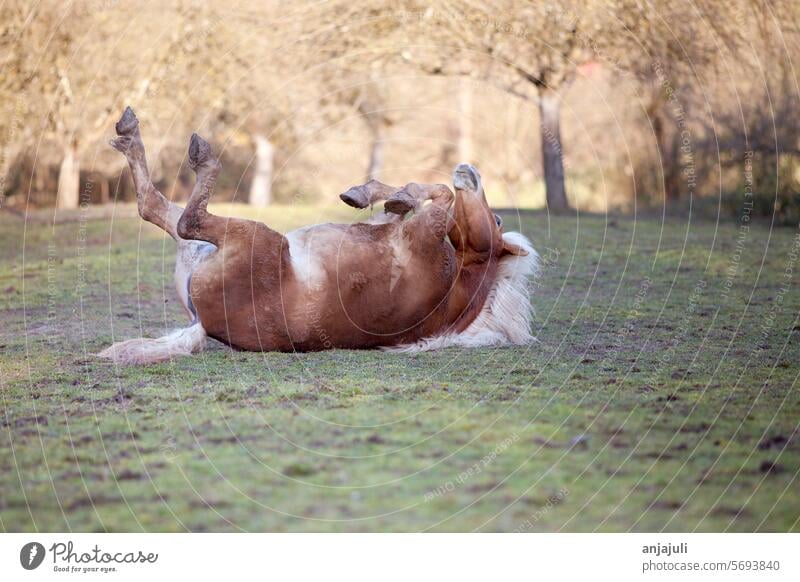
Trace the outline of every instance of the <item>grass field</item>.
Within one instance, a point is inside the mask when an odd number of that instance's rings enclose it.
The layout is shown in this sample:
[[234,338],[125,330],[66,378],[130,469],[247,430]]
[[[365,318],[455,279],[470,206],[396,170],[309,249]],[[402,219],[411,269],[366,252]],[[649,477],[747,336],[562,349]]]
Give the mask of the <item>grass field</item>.
[[[734,224],[596,216],[551,217],[539,212],[504,214],[507,229],[527,233],[545,260],[541,277],[533,283],[538,344],[516,349],[449,350],[412,356],[352,351],[300,354],[235,353],[218,343],[202,354],[155,366],[118,368],[91,355],[116,340],[159,335],[186,322],[172,287],[173,243],[135,217],[135,208],[121,205],[110,218],[82,210],[53,226],[51,211],[22,218],[0,213],[0,528],[9,531],[375,531],[651,531],[800,531],[800,395],[797,389],[800,349],[798,231],[754,225],[746,232]],[[271,208],[261,217],[280,230],[322,220],[354,218],[347,208]]]

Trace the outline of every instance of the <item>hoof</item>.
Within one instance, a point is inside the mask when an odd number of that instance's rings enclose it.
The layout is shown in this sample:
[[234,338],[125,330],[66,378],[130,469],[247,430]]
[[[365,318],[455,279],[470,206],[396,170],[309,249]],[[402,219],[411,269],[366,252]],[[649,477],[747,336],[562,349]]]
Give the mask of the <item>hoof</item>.
[[402,190],[392,195],[392,196],[384,202],[384,209],[386,212],[402,216],[415,209],[415,199],[405,191]]
[[189,164],[192,169],[195,169],[213,160],[213,157],[211,147],[206,141],[195,133],[193,133],[191,137],[188,154],[189,158]]
[[125,110],[119,121],[116,123],[115,128],[117,135],[123,136],[132,134],[138,127],[139,123],[137,118],[132,109],[128,106]]
[[367,197],[360,187],[354,187],[339,195],[340,199],[348,205],[355,208],[360,209],[366,208],[369,204],[369,201]]
[[477,169],[473,166],[469,164],[460,164],[455,169],[453,175],[453,183],[455,188],[459,190],[479,191],[481,184],[481,178]]

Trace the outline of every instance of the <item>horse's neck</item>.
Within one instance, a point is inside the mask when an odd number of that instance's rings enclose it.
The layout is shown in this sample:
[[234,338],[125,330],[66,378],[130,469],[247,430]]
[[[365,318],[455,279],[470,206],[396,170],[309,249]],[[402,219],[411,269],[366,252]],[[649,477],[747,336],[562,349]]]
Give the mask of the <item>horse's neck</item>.
[[448,312],[451,318],[451,322],[455,324],[456,331],[460,332],[467,328],[478,315],[482,309],[496,279],[497,267],[496,261],[474,262],[464,261],[463,256],[458,256],[459,270],[448,305]]

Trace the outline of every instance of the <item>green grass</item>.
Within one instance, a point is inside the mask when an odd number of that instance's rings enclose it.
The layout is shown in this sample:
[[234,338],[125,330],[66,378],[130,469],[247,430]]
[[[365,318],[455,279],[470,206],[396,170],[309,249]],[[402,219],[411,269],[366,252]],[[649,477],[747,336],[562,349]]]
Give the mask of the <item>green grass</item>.
[[[412,356],[366,351],[287,354],[233,352],[218,343],[203,354],[156,366],[120,368],[91,356],[114,340],[157,335],[186,322],[172,288],[173,243],[136,218],[132,207],[118,207],[112,220],[79,211],[53,227],[47,211],[22,219],[0,214],[0,529],[11,531],[216,531],[220,530],[335,531],[500,531],[799,530],[800,400],[796,386],[800,345],[798,265],[784,278],[797,231],[753,225],[737,252],[737,225],[667,220],[505,213],[506,227],[528,234],[547,262],[535,287],[537,345],[513,349],[449,350]],[[347,208],[272,208],[261,217],[280,230],[326,219],[352,219]]]

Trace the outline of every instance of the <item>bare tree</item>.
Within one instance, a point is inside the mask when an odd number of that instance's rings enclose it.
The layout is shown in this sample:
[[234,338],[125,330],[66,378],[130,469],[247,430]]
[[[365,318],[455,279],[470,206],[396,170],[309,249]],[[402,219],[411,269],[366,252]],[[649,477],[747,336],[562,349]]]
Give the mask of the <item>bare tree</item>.
[[272,200],[272,187],[274,163],[274,148],[268,137],[261,133],[254,135],[256,161],[250,188],[248,202],[254,206],[268,206]]
[[[17,108],[13,118],[16,126],[40,126],[56,142],[61,158],[58,186],[58,207],[78,207],[80,165],[77,151],[80,141],[68,119],[75,101],[67,58],[74,47],[75,38],[72,27],[79,17],[78,9],[72,5],[60,6],[54,2],[43,2],[32,5],[22,2],[10,2],[3,5],[1,18],[6,31],[0,36],[1,52],[5,55],[0,82],[0,94],[4,103],[14,103],[22,97],[25,105]],[[35,132],[26,132],[25,135],[15,135],[17,146],[30,145]]]
[[213,72],[206,74],[210,86],[225,90],[211,101],[213,112],[206,103],[205,112],[220,119],[220,131],[230,134],[233,130],[247,134],[252,150],[252,173],[247,200],[250,205],[261,207],[272,204],[275,175],[275,162],[281,151],[289,151],[298,143],[294,103],[309,99],[309,78],[293,78],[291,85],[287,85],[287,77],[297,76],[300,71],[298,55],[310,49],[299,41],[299,19],[292,16],[291,9],[275,2],[258,4],[258,10],[240,12],[235,16],[228,16],[224,2],[218,5],[214,40],[219,46],[206,55],[213,64]]
[[693,46],[704,25],[692,11],[692,3],[679,1],[679,7],[670,7],[668,21],[653,5],[637,0],[617,0],[606,2],[591,0],[568,0],[556,3],[546,2],[524,3],[517,0],[445,0],[432,4],[409,0],[393,3],[375,0],[354,6],[328,5],[333,17],[347,29],[347,35],[329,39],[341,51],[370,49],[371,56],[384,50],[384,55],[372,58],[383,65],[412,64],[431,75],[461,75],[493,85],[512,95],[535,104],[539,111],[539,129],[548,207],[555,211],[568,208],[560,123],[563,96],[583,65],[601,59],[624,71],[646,55],[652,44],[665,44],[678,32],[677,44],[682,51],[671,51],[670,58],[689,59],[694,53]]
[[[187,57],[192,53],[189,40],[195,38],[197,29],[190,20],[195,10],[183,12],[165,7],[156,7],[158,26],[171,27],[171,33],[162,42],[112,42],[133,33],[128,28],[129,19],[141,9],[136,7],[81,1],[62,3],[55,0],[46,0],[33,4],[13,1],[2,6],[2,20],[10,33],[0,36],[6,56],[0,81],[0,94],[5,102],[14,102],[24,95],[25,105],[13,118],[18,126],[42,128],[38,136],[32,130],[15,134],[16,147],[30,147],[36,137],[43,137],[45,160],[51,150],[59,160],[57,208],[76,208],[80,202],[81,159],[88,149],[101,143],[120,107],[146,100],[148,122],[158,122],[159,113],[165,116],[167,100],[178,101],[193,90],[187,84],[182,95],[180,81]],[[109,47],[114,47],[114,54],[108,55]]]
[[[422,149],[402,155],[432,161],[439,168],[457,161],[474,161],[475,140],[480,139],[482,158],[498,160],[510,182],[543,176],[550,209],[564,210],[573,198],[566,189],[565,150],[579,178],[586,147],[569,141],[574,127],[562,127],[562,102],[566,93],[575,105],[575,80],[598,69],[604,85],[614,84],[611,70],[626,78],[624,85],[644,101],[644,115],[631,122],[643,162],[630,161],[638,180],[643,168],[652,179],[647,189],[674,201],[687,193],[680,139],[683,124],[691,130],[697,149],[713,143],[716,120],[731,126],[719,143],[767,153],[777,133],[783,161],[796,146],[790,64],[780,58],[796,22],[797,2],[742,0],[678,0],[669,3],[638,0],[566,0],[557,4],[514,0],[398,0],[243,3],[234,11],[222,0],[138,6],[116,3],[7,0],[0,7],[0,193],[6,193],[11,168],[15,191],[23,191],[22,160],[35,166],[26,179],[39,191],[54,192],[53,176],[58,168],[58,205],[73,208],[81,200],[80,177],[122,170],[118,159],[107,154],[104,143],[115,114],[128,103],[137,109],[149,132],[159,135],[153,157],[154,173],[182,164],[182,140],[195,130],[220,143],[224,156],[237,156],[253,178],[244,191],[250,202],[260,206],[271,203],[275,179],[293,181],[294,193],[318,189],[324,175],[310,189],[303,180],[334,152],[347,161],[336,168],[342,174],[365,171],[369,179],[382,174],[391,126],[419,123],[442,133],[446,143],[438,157]],[[747,89],[745,130],[733,131],[741,106],[730,96],[716,100],[715,122],[707,113],[699,85],[733,77],[720,55],[733,56],[753,70],[765,69],[764,79],[743,72],[739,90]],[[521,101],[505,111],[521,116],[503,147],[472,125],[475,117],[500,113],[484,109],[503,100],[487,88],[497,88]],[[356,148],[354,155],[326,143],[323,133],[354,117],[363,122],[363,128],[340,125]],[[456,122],[431,117],[437,106],[454,107],[460,111]],[[777,106],[784,119],[772,133],[764,110]],[[770,48],[757,62],[742,56],[755,43]],[[524,149],[541,149],[542,165],[533,169]],[[421,107],[402,117],[393,111],[412,101]],[[299,172],[276,170],[285,161],[306,166]],[[308,143],[304,156],[294,156],[294,146]],[[783,22],[780,32],[769,22]],[[418,78],[420,73],[444,80]]]
[[369,84],[361,88],[356,98],[356,109],[364,121],[370,135],[369,154],[366,176],[366,181],[379,179],[384,165],[385,153],[386,132],[393,122],[385,109],[385,103],[380,91],[374,84]]
[[458,93],[459,101],[459,122],[458,149],[459,163],[472,163],[473,153],[472,119],[473,113],[473,107],[472,88],[466,80],[462,79],[460,84]]

